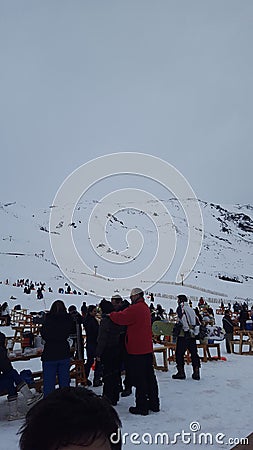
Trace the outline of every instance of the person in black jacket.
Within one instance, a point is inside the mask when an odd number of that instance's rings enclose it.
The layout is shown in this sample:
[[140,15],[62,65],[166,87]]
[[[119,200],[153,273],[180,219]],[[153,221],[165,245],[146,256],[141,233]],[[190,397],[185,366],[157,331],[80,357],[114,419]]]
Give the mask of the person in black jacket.
[[245,330],[246,324],[246,322],[249,318],[247,307],[246,305],[243,305],[241,310],[240,313],[239,318],[240,326],[240,330]]
[[232,320],[230,316],[229,310],[225,310],[225,314],[222,320],[223,322],[223,327],[226,333],[225,335],[226,349],[227,353],[231,353],[230,341],[233,340],[233,331],[234,325]]
[[70,364],[70,348],[68,340],[73,324],[72,318],[70,316],[67,312],[64,302],[60,300],[56,300],[52,305],[50,311],[46,315],[44,322],[41,329],[41,335],[45,343],[41,359],[42,359],[43,377],[44,383],[43,388],[44,396],[46,396],[55,389],[56,380],[56,376],[58,376],[59,387],[69,386],[70,380],[69,372]]
[[102,362],[103,366],[103,394],[111,403],[114,407],[116,405],[119,399],[120,373],[120,339],[121,327],[113,323],[107,315],[114,311],[114,308],[111,302],[106,300],[101,300],[100,306],[102,313],[102,318],[100,324],[98,338],[98,342],[96,350],[96,360]]
[[[94,362],[96,355],[97,337],[98,339],[99,324],[96,318],[97,310],[96,305],[88,305],[87,315],[83,323],[85,328],[86,336],[86,348],[87,360],[85,366],[85,372],[88,383],[88,386],[92,384],[90,380],[88,380],[91,368]],[[101,376],[102,369],[101,368],[101,363],[98,361],[96,361],[94,375],[93,384],[94,388],[102,385]]]
[[85,301],[83,301],[81,308],[81,313],[84,319],[86,317],[87,313],[87,305]]
[[7,394],[8,405],[9,411],[8,420],[15,420],[24,417],[18,410],[17,406],[17,402],[18,392],[21,392],[25,399],[28,407],[42,398],[42,394],[38,396],[33,394],[30,390],[28,386],[21,377],[17,370],[13,368],[11,361],[9,360],[5,343],[6,341],[6,336],[0,332],[0,392],[7,391],[8,395]]
[[[129,374],[128,360],[128,356],[125,343],[127,327],[125,326],[121,326],[120,337],[120,389],[122,397],[126,397],[132,394],[132,385]],[[122,311],[130,306],[130,304],[127,300],[123,300],[123,298],[118,294],[114,294],[111,298],[111,302],[114,308],[114,311]],[[121,379],[121,370],[125,370],[124,390],[122,386]]]

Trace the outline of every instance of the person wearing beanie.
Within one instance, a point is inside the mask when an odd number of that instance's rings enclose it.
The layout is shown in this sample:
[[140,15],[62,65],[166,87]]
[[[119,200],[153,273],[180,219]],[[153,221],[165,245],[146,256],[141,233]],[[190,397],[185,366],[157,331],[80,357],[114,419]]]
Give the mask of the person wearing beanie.
[[153,366],[153,348],[152,335],[151,320],[149,308],[144,299],[144,294],[141,288],[134,288],[131,292],[130,297],[131,301],[131,305],[123,311],[115,312],[110,313],[110,317],[113,322],[119,325],[123,325],[127,326],[126,337],[126,348],[128,355],[128,369],[132,385],[136,387],[135,397],[136,405],[129,408],[129,412],[133,414],[144,415],[148,415],[150,411],[158,412],[160,408],[158,392],[158,386]]
[[7,392],[8,407],[9,411],[8,418],[9,421],[16,420],[23,418],[25,416],[19,412],[18,407],[17,400],[18,396],[18,392],[21,392],[24,397],[26,401],[27,406],[31,406],[41,399],[44,396],[41,394],[37,395],[32,393],[28,386],[21,377],[17,370],[13,368],[12,364],[8,357],[6,348],[5,344],[6,340],[6,336],[2,333],[0,333],[0,392],[8,391]]
[[196,337],[191,335],[191,330],[198,324],[198,320],[196,315],[194,309],[189,306],[187,297],[183,293],[177,296],[178,302],[178,306],[176,311],[178,316],[178,321],[182,326],[183,335],[177,336],[176,347],[176,355],[177,373],[171,376],[174,379],[184,380],[186,376],[184,369],[184,356],[187,349],[188,349],[191,355],[193,370],[192,378],[195,380],[200,380],[200,374],[199,370],[200,366],[200,361],[197,349],[196,341]]

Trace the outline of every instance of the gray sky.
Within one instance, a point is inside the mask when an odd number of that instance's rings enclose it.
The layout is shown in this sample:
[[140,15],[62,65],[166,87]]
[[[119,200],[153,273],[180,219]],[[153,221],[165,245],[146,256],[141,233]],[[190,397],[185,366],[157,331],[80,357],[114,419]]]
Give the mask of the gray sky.
[[60,184],[69,173],[90,159],[108,153],[122,151],[145,152],[163,158],[176,167],[190,182],[199,199],[223,203],[252,203],[252,181],[253,68],[252,55],[253,33],[253,0],[247,0],[86,0],[16,0],[8,1],[0,0],[0,103],[1,201],[6,202],[15,200],[47,207],[51,203]]

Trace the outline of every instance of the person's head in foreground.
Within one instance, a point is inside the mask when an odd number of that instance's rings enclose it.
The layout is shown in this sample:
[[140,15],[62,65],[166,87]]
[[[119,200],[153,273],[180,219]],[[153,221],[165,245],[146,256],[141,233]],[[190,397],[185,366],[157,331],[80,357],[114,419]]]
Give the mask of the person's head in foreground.
[[26,416],[25,422],[19,431],[20,436],[20,450],[84,450],[121,450],[122,446],[120,430],[121,423],[117,413],[111,405],[104,399],[98,396],[92,391],[82,387],[65,387],[67,388],[57,389],[42,400],[29,410]]

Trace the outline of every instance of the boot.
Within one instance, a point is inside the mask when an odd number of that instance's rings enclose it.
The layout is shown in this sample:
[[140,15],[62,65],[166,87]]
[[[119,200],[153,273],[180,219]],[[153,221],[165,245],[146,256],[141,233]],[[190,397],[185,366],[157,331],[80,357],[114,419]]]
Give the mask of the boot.
[[8,410],[9,408],[8,420],[10,421],[23,419],[26,416],[17,410],[17,397],[10,397],[12,398],[8,399]]
[[132,388],[130,387],[125,387],[125,388],[121,393],[121,397],[126,397],[131,395],[132,393]]
[[21,388],[19,385],[18,389],[22,394],[25,398],[28,407],[33,405],[43,398],[43,394],[33,394],[26,383],[25,383],[21,385]]
[[94,380],[93,383],[93,387],[97,387],[102,386],[103,383],[102,380],[98,379],[96,380]]
[[154,403],[149,400],[148,405],[148,409],[153,412],[159,412],[160,410],[159,401]]
[[199,367],[194,367],[193,370],[192,379],[196,380],[200,380],[200,376]]
[[186,379],[186,375],[184,369],[184,367],[180,367],[178,366],[177,368],[178,372],[176,374],[172,375],[172,378],[175,379],[179,379],[181,380]]
[[138,415],[142,415],[145,416],[149,414],[149,413],[148,409],[139,409],[141,408],[131,406],[130,408],[129,406],[129,412],[132,414]]

